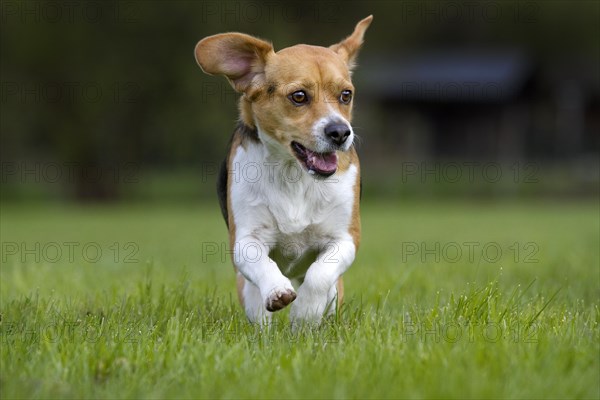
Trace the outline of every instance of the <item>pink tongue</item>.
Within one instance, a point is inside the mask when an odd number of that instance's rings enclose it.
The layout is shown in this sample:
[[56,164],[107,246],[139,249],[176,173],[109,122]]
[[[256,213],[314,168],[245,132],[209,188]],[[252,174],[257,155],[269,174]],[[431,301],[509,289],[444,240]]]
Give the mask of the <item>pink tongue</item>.
[[307,150],[307,167],[321,173],[328,174],[334,173],[337,168],[337,156],[335,152],[327,153],[317,153]]

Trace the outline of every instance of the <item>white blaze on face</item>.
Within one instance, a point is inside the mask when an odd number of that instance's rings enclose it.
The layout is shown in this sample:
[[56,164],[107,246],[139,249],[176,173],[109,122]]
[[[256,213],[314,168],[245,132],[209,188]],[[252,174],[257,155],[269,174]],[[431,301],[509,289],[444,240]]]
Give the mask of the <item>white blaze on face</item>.
[[324,131],[326,126],[332,123],[347,125],[350,131],[350,134],[342,146],[340,150],[347,151],[353,143],[354,137],[354,133],[351,125],[344,117],[329,106],[328,109],[329,113],[324,117],[316,121],[312,129],[312,134],[315,140],[316,145],[315,152],[324,153],[332,151],[332,145]]

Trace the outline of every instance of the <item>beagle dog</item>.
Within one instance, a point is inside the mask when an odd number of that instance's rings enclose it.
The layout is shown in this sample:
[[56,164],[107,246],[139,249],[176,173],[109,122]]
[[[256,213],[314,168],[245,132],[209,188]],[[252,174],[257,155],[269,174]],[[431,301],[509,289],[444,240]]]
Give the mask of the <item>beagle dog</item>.
[[204,38],[195,47],[195,59],[204,72],[211,75],[224,75],[241,97],[239,101],[240,121],[232,136],[227,157],[222,166],[218,181],[218,193],[222,212],[228,228],[233,262],[237,275],[237,290],[240,301],[250,322],[269,324],[272,313],[291,305],[290,316],[293,325],[305,323],[318,324],[325,315],[334,314],[341,304],[343,296],[342,275],[352,264],[360,242],[361,225],[359,211],[361,188],[359,160],[354,145],[356,135],[351,127],[354,87],[351,80],[351,72],[364,35],[372,20],[370,16],[358,22],[351,36],[329,47],[299,44],[275,52],[271,43],[242,33],[223,33]]

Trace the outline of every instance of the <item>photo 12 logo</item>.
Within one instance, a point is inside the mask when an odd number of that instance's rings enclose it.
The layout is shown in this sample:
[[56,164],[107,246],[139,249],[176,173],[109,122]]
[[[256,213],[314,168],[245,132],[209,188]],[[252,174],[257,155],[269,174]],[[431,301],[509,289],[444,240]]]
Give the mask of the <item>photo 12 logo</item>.
[[140,1],[119,1],[115,2],[59,0],[55,1],[12,1],[8,0],[0,2],[0,21],[4,24],[10,23],[25,24],[38,24],[42,23],[53,24],[91,24],[112,23],[129,24],[138,22],[141,11]]
[[67,104],[108,102],[116,104],[137,103],[141,98],[141,87],[139,83],[130,81],[116,82],[74,81],[32,82],[2,81],[0,88],[0,99],[2,104],[32,105],[37,104]]
[[400,337],[404,343],[414,341],[440,343],[456,343],[460,342],[471,343],[479,342],[496,343],[503,341],[517,343],[538,343],[538,331],[536,325],[528,325],[518,324],[508,325],[503,323],[490,321],[485,323],[479,322],[460,323],[453,321],[443,323],[436,321],[430,323],[424,322],[420,322],[404,321],[400,328]]
[[255,323],[251,324],[251,329],[248,329],[248,322],[243,320],[243,324],[228,321],[217,321],[203,324],[201,328],[202,342],[236,343],[240,342],[255,343],[294,343],[303,340],[305,336],[310,336],[312,343],[336,343],[340,341],[339,332],[338,334],[339,323],[334,321],[325,320],[318,326],[306,326],[302,329],[294,331],[290,326],[288,322],[273,320],[269,325],[269,329],[264,329],[263,325]]
[[489,24],[507,23],[522,24],[528,24],[537,22],[541,14],[540,2],[536,1],[463,1],[429,0],[425,1],[412,0],[399,2],[399,19],[402,23],[435,24],[445,23],[468,24],[480,23]]
[[502,262],[511,261],[515,263],[538,263],[539,245],[535,242],[515,242],[505,245],[492,241],[487,242],[471,241],[458,242],[454,241],[448,242],[416,242],[402,242],[400,245],[400,258],[403,263],[419,263],[423,264],[430,263],[456,263],[463,262],[473,263],[483,261],[491,264]]
[[[243,182],[254,184],[282,182],[293,183],[297,183],[305,176],[306,172],[296,161],[290,162],[278,162],[274,161],[254,162],[233,162],[229,167],[227,172],[229,181],[238,183]],[[202,163],[200,173],[202,182],[209,182],[217,176],[222,165],[215,163]],[[322,185],[326,185],[339,182],[335,175],[326,179],[316,180],[315,184]]]
[[3,345],[59,343],[97,343],[101,342],[124,343],[136,343],[141,340],[142,324],[137,322],[127,323],[107,323],[103,320],[82,320],[70,321],[62,319],[43,323],[37,323],[29,321],[3,321],[0,325],[0,340]]
[[60,184],[91,183],[133,184],[139,182],[139,166],[137,163],[127,162],[112,166],[101,166],[88,163],[74,162],[39,162],[20,161],[16,162],[0,162],[0,180],[2,184],[11,183],[17,183],[21,184],[32,183]]
[[83,242],[78,241],[50,242],[31,242],[3,241],[1,247],[1,255],[2,263],[12,262],[21,263],[48,263],[52,264],[63,263],[75,263],[82,262],[95,264],[101,262],[118,263],[138,263],[139,244],[131,241],[123,243],[116,242],[110,243],[101,243],[93,241]]
[[[201,245],[201,259],[202,263],[212,262],[225,263],[229,256],[237,262],[244,261],[250,263],[259,262],[269,255],[269,251],[274,248],[277,243],[273,242],[251,242],[236,242],[232,249],[227,242],[203,242]],[[298,260],[306,252],[307,248],[313,250],[317,256],[317,260],[322,263],[338,263],[339,244],[334,241],[326,243],[314,243],[310,244],[293,242],[289,242],[282,245],[278,249],[279,254],[284,260],[291,261]],[[273,262],[269,257],[270,262]]]
[[196,17],[199,22],[205,23],[211,21],[218,21],[223,24],[230,23],[267,23],[271,24],[277,21],[292,23],[304,21],[314,23],[335,23],[342,18],[342,7],[339,2],[333,1],[278,2],[274,1],[250,1],[210,0],[201,2],[200,12]]
[[506,182],[531,184],[540,182],[539,174],[540,170],[539,164],[532,162],[517,162],[510,164],[504,164],[496,162],[484,162],[466,161],[464,162],[405,162],[401,164],[401,180],[403,184],[410,183],[426,184],[435,183],[452,183],[480,184],[482,183],[493,184],[501,182]]

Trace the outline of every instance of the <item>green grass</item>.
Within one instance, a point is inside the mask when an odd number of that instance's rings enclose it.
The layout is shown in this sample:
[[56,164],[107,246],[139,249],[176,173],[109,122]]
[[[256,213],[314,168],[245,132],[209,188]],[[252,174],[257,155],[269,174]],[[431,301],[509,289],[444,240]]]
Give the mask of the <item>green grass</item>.
[[599,275],[599,212],[597,203],[525,203],[487,204],[372,202],[363,206],[363,241],[356,261],[345,277],[347,302],[339,315],[319,328],[292,333],[287,324],[287,310],[278,314],[271,329],[262,331],[247,323],[235,297],[234,275],[226,251],[226,232],[216,204],[193,206],[45,207],[6,205],[2,207],[1,323],[1,398],[157,398],[162,397],[245,398],[600,398]]

